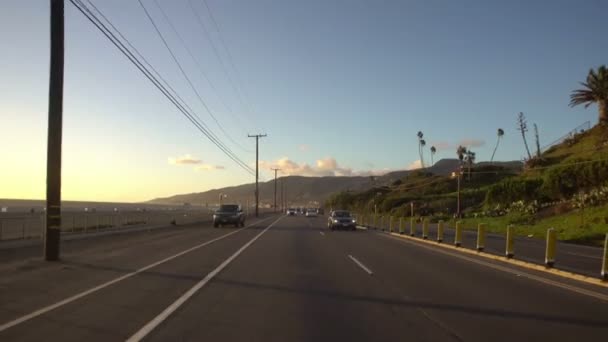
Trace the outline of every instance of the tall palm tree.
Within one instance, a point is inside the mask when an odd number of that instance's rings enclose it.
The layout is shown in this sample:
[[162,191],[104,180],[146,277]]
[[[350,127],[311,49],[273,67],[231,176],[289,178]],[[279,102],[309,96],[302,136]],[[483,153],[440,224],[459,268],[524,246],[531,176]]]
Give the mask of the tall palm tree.
[[419,153],[421,165],[422,168],[424,168],[423,153],[423,147],[425,144],[425,142],[423,138],[423,133],[422,131],[418,131],[417,135],[419,144]]
[[497,141],[494,149],[493,152],[490,163],[491,162],[492,163],[497,149],[499,145],[500,140],[501,140],[504,135],[504,130],[500,128],[498,128],[497,133]]
[[605,65],[601,65],[596,71],[592,69],[589,71],[586,82],[579,83],[585,88],[574,90],[570,96],[571,100],[569,105],[573,107],[577,105],[584,104],[585,109],[593,103],[597,103],[599,115],[599,124],[608,125],[608,70]]
[[461,165],[461,167],[463,162],[466,152],[467,154],[467,148],[461,145],[457,148],[457,150],[456,152]]
[[433,159],[435,152],[436,154],[436,150],[435,146],[431,146],[430,150],[431,152],[431,166],[435,165],[434,164],[434,159]]
[[473,164],[474,164],[476,157],[476,153],[470,150],[467,150],[466,153],[465,157],[465,161],[468,167],[468,176],[470,182],[471,176],[471,169]]

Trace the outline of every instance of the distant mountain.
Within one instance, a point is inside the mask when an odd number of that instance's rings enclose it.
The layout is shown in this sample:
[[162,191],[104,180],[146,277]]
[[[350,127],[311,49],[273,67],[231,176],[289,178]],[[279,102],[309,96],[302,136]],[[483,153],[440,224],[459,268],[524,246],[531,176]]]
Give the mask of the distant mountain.
[[[288,176],[278,178],[277,187],[277,201],[280,205],[281,183],[284,185],[287,202],[295,205],[307,205],[315,202],[322,203],[333,193],[343,191],[360,191],[375,187],[392,184],[393,182],[406,176],[412,170],[404,170],[391,172],[381,176],[344,176],[318,177]],[[246,204],[248,199],[251,204],[254,198],[255,184],[251,183],[236,186],[210,190],[205,192],[175,195],[170,197],[154,199],[146,203],[172,205],[187,203],[194,205],[205,205],[214,206],[218,204],[220,194],[227,195],[226,202]],[[459,167],[459,159],[440,159],[433,166],[425,169],[429,172],[440,175],[448,175]],[[259,183],[260,201],[262,206],[269,206],[273,204],[274,192],[274,180]],[[494,162],[493,164],[510,168],[521,169],[522,164],[518,162]]]

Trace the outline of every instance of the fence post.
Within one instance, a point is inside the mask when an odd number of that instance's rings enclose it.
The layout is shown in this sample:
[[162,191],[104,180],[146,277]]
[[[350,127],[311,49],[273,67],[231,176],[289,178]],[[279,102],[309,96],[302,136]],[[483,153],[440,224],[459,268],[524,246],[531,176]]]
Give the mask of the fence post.
[[485,247],[486,233],[486,226],[483,222],[478,224],[477,245],[477,251],[481,252],[483,251]]
[[555,263],[556,245],[556,232],[554,228],[550,228],[547,230],[546,243],[546,250],[545,263],[547,267],[553,267],[554,263]]
[[422,238],[426,240],[427,238],[428,240],[429,230],[429,219],[427,218],[426,217],[423,221],[422,234]]
[[462,243],[462,230],[463,230],[461,221],[457,221],[459,222],[456,222],[456,228],[455,235],[454,244],[456,247],[460,247]]
[[606,281],[608,280],[608,233],[606,233],[605,241],[604,245],[603,258],[601,274],[603,280]]
[[415,234],[415,219],[416,218],[412,217],[410,219],[410,236],[414,236]]
[[399,234],[401,234],[401,236],[404,232],[404,221],[403,217],[400,217],[399,222]]
[[445,221],[441,220],[438,222],[437,233],[437,242],[440,243],[443,241],[444,231],[444,222]]
[[507,258],[513,258],[514,256],[514,229],[513,225],[508,225],[507,227],[506,242],[506,247],[505,254]]

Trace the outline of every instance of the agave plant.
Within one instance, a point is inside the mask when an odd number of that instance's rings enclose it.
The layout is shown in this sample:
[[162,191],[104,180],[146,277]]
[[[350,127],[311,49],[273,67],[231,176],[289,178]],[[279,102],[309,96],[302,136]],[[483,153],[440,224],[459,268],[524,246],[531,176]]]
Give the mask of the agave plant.
[[585,108],[589,107],[592,103],[597,103],[599,115],[599,124],[608,125],[608,71],[605,65],[601,65],[596,71],[592,69],[589,71],[586,82],[579,83],[585,88],[574,90],[569,98],[571,98],[570,105],[572,107],[583,104]]

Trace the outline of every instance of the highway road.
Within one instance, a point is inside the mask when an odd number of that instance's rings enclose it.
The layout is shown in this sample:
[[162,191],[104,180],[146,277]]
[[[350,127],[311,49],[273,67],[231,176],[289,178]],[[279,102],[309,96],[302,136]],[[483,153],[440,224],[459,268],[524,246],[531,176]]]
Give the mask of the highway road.
[[215,229],[205,224],[71,241],[59,263],[45,263],[30,256],[31,251],[14,252],[0,264],[0,341],[113,341],[128,340],[167,341],[574,341],[600,341],[608,337],[608,289],[439,248],[372,231],[327,231],[324,218],[266,216],[245,229],[225,228]]

